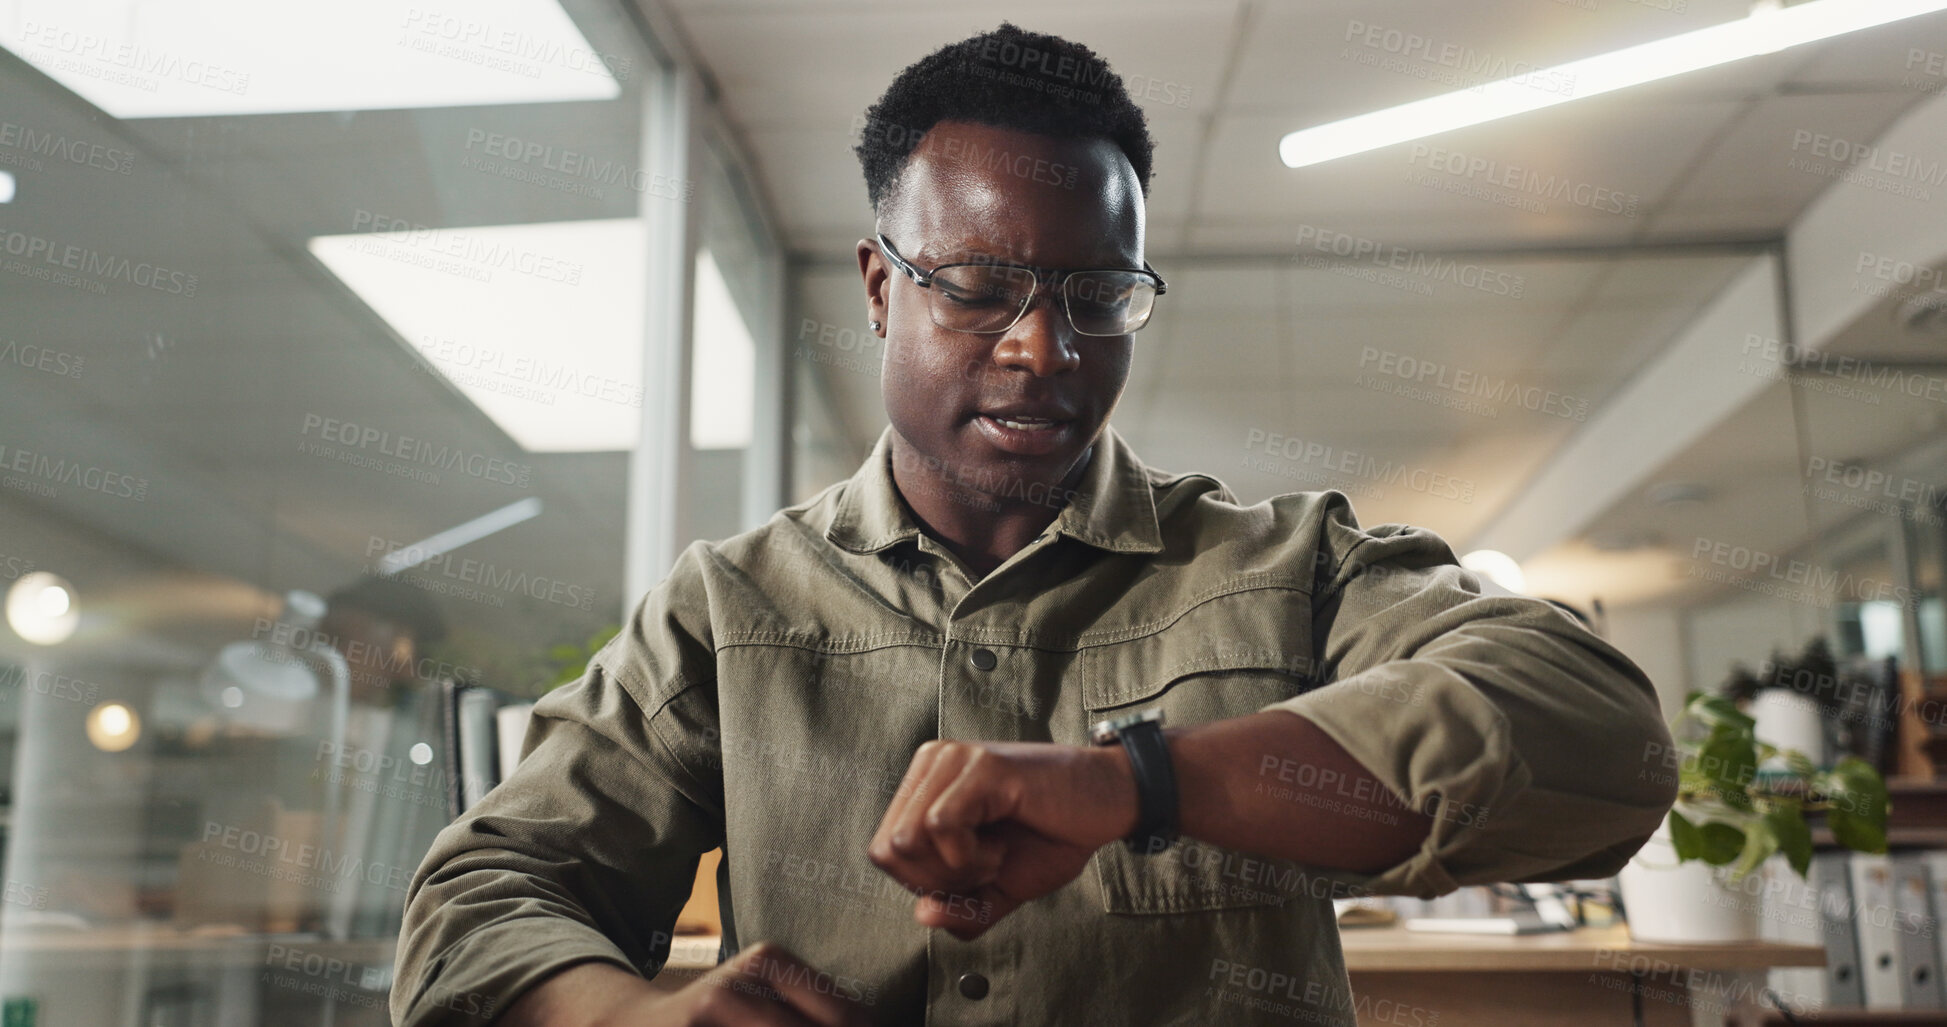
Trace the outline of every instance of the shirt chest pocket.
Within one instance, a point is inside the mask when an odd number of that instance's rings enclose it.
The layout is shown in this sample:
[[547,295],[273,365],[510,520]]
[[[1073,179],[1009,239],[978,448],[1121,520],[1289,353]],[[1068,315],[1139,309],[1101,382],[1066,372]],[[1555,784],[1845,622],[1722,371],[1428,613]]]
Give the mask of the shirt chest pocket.
[[[1300,694],[1313,683],[1309,594],[1297,587],[1252,587],[1200,601],[1157,631],[1090,649],[1084,663],[1082,727],[1116,714],[1157,707],[1164,711],[1166,727],[1185,727],[1254,713],[1266,706]],[[1108,913],[1169,914],[1269,906],[1326,895],[1326,882],[1317,882],[1319,895],[1312,896],[1311,878],[1290,862],[1250,856],[1184,837],[1164,853],[1143,856],[1118,843],[1100,849],[1090,861]]]

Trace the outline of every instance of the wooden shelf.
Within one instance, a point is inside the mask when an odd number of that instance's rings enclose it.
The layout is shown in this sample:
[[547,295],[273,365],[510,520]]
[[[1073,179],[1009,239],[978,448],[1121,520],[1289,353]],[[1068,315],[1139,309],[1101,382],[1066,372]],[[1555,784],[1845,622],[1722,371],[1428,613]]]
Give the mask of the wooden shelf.
[[[1815,1014],[1798,1014],[1797,1023],[1814,1024],[1824,1027],[1874,1027],[1878,1025],[1909,1024],[1947,1025],[1947,1011],[1907,1011],[1840,1009],[1828,1009]],[[1761,1023],[1768,1027],[1792,1023],[1774,1010],[1766,1013]]]
[[1555,933],[1518,936],[1444,934],[1411,932],[1401,927],[1347,928],[1340,932],[1346,966],[1349,972],[1588,971],[1626,969],[1618,964],[1618,957],[1644,956],[1672,967],[1707,970],[1738,970],[1777,967],[1824,967],[1826,954],[1821,946],[1759,942],[1677,945],[1647,943],[1634,940],[1623,925]]

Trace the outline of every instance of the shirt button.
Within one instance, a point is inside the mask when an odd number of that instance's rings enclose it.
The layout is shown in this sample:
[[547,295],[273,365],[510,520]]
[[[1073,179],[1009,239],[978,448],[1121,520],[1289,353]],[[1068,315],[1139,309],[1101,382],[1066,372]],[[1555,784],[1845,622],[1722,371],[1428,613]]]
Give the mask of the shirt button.
[[965,973],[958,979],[958,989],[962,996],[970,1000],[982,1000],[989,992],[989,982],[984,976],[978,973]]
[[980,648],[973,651],[970,657],[973,666],[982,671],[992,670],[997,664],[997,657],[991,650]]

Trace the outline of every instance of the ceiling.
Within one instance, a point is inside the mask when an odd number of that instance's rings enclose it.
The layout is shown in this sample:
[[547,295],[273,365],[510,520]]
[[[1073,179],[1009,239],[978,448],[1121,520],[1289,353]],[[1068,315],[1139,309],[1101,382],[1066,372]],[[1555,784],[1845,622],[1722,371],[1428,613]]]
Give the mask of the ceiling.
[[1564,176],[1639,198],[1633,218],[1564,202],[1528,212],[1408,182],[1407,172],[1426,168],[1409,143],[1293,172],[1276,160],[1276,142],[1289,131],[1447,91],[1452,87],[1419,76],[1453,70],[1364,45],[1364,26],[1396,28],[1512,66],[1544,67],[1744,16],[1747,0],[1691,0],[1680,15],[1639,3],[1572,4],[1490,0],[1459,5],[1416,0],[1133,0],[982,4],[977,9],[867,0],[671,0],[676,18],[759,169],[789,247],[804,258],[843,258],[871,218],[853,154],[862,113],[902,68],[937,47],[1007,21],[1086,43],[1134,84],[1158,145],[1149,211],[1149,246],[1154,255],[1289,255],[1296,227],[1309,222],[1418,249],[1510,248],[1776,237],[1826,180],[1787,167],[1793,133],[1800,129],[1868,141],[1918,98],[1905,65],[1909,49],[1947,50],[1947,17],[1930,16],[1448,134],[1426,144]]

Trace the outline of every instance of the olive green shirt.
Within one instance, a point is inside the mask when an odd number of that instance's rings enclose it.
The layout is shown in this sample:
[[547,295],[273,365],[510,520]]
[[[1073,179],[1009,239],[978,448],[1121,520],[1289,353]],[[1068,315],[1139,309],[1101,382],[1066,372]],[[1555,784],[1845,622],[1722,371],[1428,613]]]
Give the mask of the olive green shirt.
[[[1656,827],[1675,794],[1671,776],[1645,772],[1645,746],[1669,742],[1651,684],[1629,660],[1544,601],[1488,594],[1435,534],[1392,524],[1361,530],[1339,492],[1289,494],[1244,507],[1214,478],[1150,470],[1106,428],[1077,488],[1044,534],[978,581],[916,523],[893,483],[889,429],[857,474],[741,536],[691,545],[579,680],[540,699],[517,771],[437,838],[411,884],[391,1008],[400,1025],[476,1023],[570,963],[601,960],[653,976],[670,952],[670,928],[691,887],[700,853],[723,846],[719,883],[726,947],[774,940],[824,972],[814,985],[857,999],[883,1024],[1353,1024],[1362,1003],[1350,992],[1330,898],[1360,891],[1433,897],[1471,883],[1601,877],[1615,873]],[[1268,759],[1244,770],[1254,789],[1327,811],[1360,809],[1373,798],[1434,814],[1432,832],[1413,856],[1378,874],[1325,871],[1185,840],[1153,857],[1106,845],[1072,883],[1013,912],[971,943],[914,923],[911,895],[868,862],[865,848],[917,746],[932,738],[1088,744],[1088,725],[1113,713],[1156,706],[1178,727],[1281,708],[1313,720],[1394,794],[1374,797],[1307,764]],[[970,973],[989,983],[982,998],[961,993]]]

